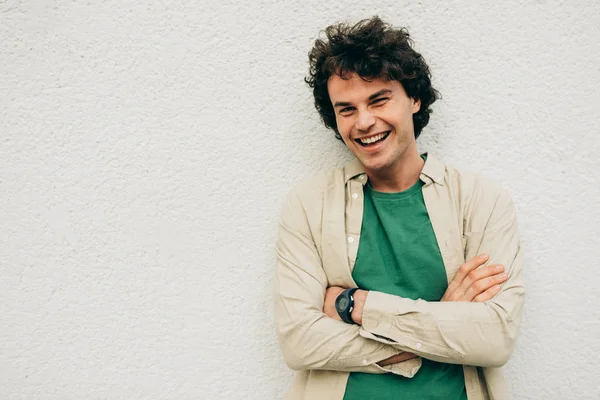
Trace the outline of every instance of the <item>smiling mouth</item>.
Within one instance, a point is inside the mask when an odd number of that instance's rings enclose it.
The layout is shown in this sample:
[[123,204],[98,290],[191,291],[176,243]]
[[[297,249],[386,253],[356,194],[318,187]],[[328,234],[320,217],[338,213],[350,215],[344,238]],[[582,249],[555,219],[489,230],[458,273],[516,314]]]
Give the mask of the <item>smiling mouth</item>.
[[355,141],[359,144],[364,147],[368,147],[373,146],[381,142],[386,139],[389,135],[391,131],[387,131],[377,135],[366,138],[355,139]]

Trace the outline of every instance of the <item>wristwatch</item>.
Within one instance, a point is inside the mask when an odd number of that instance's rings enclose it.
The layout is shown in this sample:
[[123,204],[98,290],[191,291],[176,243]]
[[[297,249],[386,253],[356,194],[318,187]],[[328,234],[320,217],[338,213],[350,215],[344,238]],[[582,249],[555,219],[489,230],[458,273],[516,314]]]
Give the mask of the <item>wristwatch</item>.
[[352,324],[356,324],[352,319],[351,314],[354,307],[354,301],[353,294],[359,288],[353,288],[349,289],[346,289],[338,295],[335,302],[335,306],[338,313],[342,320],[346,323]]

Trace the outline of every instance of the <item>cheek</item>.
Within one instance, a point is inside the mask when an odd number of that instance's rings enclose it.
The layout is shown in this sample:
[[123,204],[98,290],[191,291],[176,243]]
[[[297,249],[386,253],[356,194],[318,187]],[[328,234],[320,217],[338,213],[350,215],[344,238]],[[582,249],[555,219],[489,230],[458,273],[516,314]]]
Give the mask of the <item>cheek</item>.
[[393,110],[386,113],[385,117],[385,121],[389,124],[393,126],[402,127],[406,128],[412,126],[412,120],[413,114],[410,112],[406,112],[403,110]]
[[341,119],[336,119],[337,128],[341,136],[345,139],[350,136],[351,131],[352,129],[352,125],[350,121],[349,123],[349,118],[339,118]]

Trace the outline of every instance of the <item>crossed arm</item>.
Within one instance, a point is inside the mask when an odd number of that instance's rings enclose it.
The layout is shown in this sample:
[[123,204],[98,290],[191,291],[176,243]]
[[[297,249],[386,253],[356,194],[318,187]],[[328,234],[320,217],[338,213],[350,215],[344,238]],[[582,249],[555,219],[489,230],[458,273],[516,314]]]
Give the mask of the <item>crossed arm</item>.
[[[460,273],[454,278],[441,302],[416,301],[373,291],[359,294],[359,305],[355,319],[363,326],[349,325],[336,320],[334,314],[328,316],[326,303],[328,282],[301,203],[297,198],[291,198],[282,217],[277,248],[278,260],[276,279],[276,324],[284,358],[292,369],[324,369],[345,371],[386,372],[382,367],[409,357],[413,354],[436,361],[481,366],[500,366],[506,362],[511,352],[519,325],[524,293],[521,272],[522,259],[512,204],[507,197],[500,195],[485,230],[470,233],[466,239],[466,256],[471,259],[477,254],[490,254],[489,263],[505,265],[507,277],[502,278],[492,274],[483,278],[506,279],[500,290],[490,280],[487,287],[470,271],[460,280]],[[410,363],[395,364],[400,374],[411,376],[411,370],[401,370],[401,365]],[[473,271],[483,271],[492,268],[491,264]],[[460,295],[469,292],[470,300]]]
[[[448,287],[441,301],[485,302],[489,300],[501,290],[500,285],[507,280],[508,276],[504,271],[504,266],[495,264],[483,266],[488,259],[489,255],[483,254],[472,258],[462,265]],[[330,318],[342,321],[335,307],[335,301],[337,297],[345,288],[337,286],[331,286],[326,290],[323,311]],[[354,307],[352,313],[352,320],[362,326],[362,317],[366,300],[369,292],[359,289],[354,294]],[[376,363],[382,367],[417,357],[415,353],[403,352]]]

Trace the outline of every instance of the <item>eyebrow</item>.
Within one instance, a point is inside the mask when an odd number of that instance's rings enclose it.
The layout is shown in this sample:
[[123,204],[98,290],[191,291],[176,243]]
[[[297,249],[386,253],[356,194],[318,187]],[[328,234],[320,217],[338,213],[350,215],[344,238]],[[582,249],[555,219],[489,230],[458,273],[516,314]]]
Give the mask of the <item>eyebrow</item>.
[[[383,89],[369,96],[368,100],[371,101],[382,95],[392,93],[392,90],[388,89]],[[351,105],[351,103],[347,102],[335,102],[334,107],[334,108],[341,107],[345,107]]]

